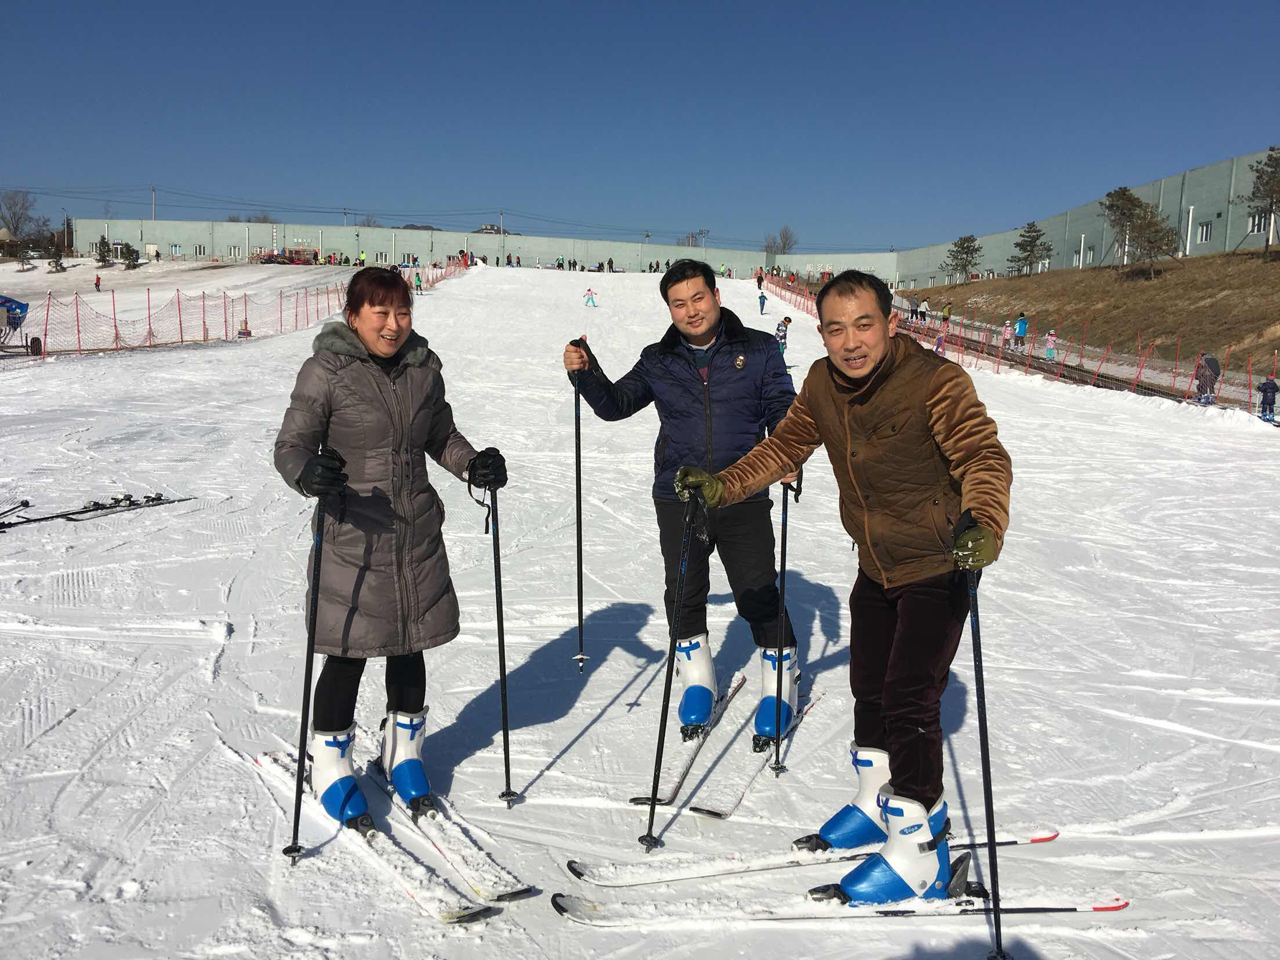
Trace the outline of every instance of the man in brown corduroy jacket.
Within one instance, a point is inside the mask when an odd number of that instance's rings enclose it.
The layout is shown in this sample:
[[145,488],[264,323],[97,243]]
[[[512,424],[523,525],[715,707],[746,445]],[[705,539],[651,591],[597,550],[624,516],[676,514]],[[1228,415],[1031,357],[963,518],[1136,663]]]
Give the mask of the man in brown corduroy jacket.
[[840,520],[857,547],[859,573],[852,591],[850,685],[855,698],[852,754],[859,787],[853,800],[804,843],[813,850],[886,843],[880,854],[861,863],[841,884],[846,894],[859,901],[883,902],[913,896],[943,896],[950,880],[943,795],[940,702],[970,607],[965,570],[982,568],[998,558],[1009,519],[1010,459],[966,371],[896,332],[888,287],[875,276],[847,270],[825,284],[816,300],[827,357],[812,364],[797,399],[772,434],[734,464],[714,475],[693,466],[680,469],[675,484],[683,497],[697,486],[712,507],[735,503],[796,470],[819,445],[825,445],[838,483]]

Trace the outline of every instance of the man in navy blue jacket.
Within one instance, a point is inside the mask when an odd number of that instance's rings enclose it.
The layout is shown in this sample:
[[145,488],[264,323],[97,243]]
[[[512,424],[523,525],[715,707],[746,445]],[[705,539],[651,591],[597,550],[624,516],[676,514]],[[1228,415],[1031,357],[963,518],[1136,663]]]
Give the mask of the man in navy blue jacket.
[[[583,340],[566,345],[563,360],[570,377],[580,377],[580,393],[601,420],[625,420],[653,402],[661,424],[655,447],[654,498],[665,570],[667,618],[671,622],[683,528],[683,506],[674,489],[675,470],[684,463],[698,463],[713,473],[737,461],[779,423],[795,398],[794,387],[772,334],[745,327],[733,312],[721,307],[714,273],[707,263],[683,258],[670,266],[659,287],[674,322],[660,341],[645,347],[633,368],[616,382],[608,378]],[[768,737],[774,734],[779,600],[772,525],[767,490],[741,503],[707,513],[708,544],[692,538],[677,640],[677,669],[684,687],[678,712],[687,738],[708,723],[719,695],[707,633],[706,602],[709,590],[709,557],[713,548],[720,556],[739,612],[748,622],[761,655],[761,702],[757,713],[756,732]],[[783,654],[784,696],[794,712],[798,672],[794,634],[788,617]]]

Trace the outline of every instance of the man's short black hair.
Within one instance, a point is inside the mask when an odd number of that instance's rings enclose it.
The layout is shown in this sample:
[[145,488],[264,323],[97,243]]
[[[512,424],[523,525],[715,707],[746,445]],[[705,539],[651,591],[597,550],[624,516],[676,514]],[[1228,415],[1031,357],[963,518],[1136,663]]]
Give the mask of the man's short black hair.
[[851,269],[837,274],[824,285],[817,295],[815,304],[820,321],[822,304],[828,296],[850,296],[860,290],[868,290],[874,293],[884,318],[888,319],[892,309],[892,295],[886,283],[874,275]]
[[674,285],[699,277],[704,279],[709,290],[714,291],[716,286],[714,272],[708,263],[688,258],[682,258],[673,263],[663,276],[660,282],[660,291],[665,303],[668,301],[668,290]]

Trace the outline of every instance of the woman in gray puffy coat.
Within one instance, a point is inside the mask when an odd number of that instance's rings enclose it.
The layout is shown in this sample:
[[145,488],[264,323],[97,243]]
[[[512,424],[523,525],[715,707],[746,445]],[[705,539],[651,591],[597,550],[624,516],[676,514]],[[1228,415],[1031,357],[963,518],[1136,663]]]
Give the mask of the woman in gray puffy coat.
[[397,795],[415,811],[431,791],[420,755],[425,723],[425,667],[422,651],[448,642],[459,633],[459,611],[442,536],[444,508],[428,476],[424,453],[459,480],[492,490],[506,485],[505,461],[495,448],[478,453],[457,428],[445,392],[441,360],[412,328],[412,295],[400,272],[371,266],[357,272],[348,287],[344,321],[327,322],[313,342],[313,355],[302,364],[275,446],[274,463],[287,484],[302,495],[325,497],[326,515],[320,583],[308,587],[317,591],[316,652],[327,656],[315,688],[311,750],[313,788],[329,814],[348,824],[368,810],[354,776],[351,747],[359,682],[368,657],[386,657],[387,718],[383,721],[381,764]]

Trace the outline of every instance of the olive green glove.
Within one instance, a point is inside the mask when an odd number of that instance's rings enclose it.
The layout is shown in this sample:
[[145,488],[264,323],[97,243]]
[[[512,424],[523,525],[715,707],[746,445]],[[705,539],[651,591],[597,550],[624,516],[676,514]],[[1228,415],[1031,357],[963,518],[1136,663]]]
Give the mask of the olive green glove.
[[999,542],[994,531],[974,520],[970,512],[966,509],[956,527],[954,538],[953,554],[958,568],[965,570],[979,570],[996,561],[999,551]]
[[695,489],[701,490],[705,502],[708,507],[717,507],[724,495],[724,484],[713,475],[699,467],[683,466],[677,472],[675,478],[675,489],[681,501],[687,501]]

